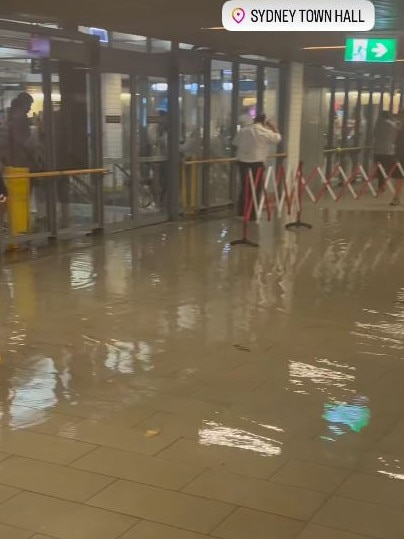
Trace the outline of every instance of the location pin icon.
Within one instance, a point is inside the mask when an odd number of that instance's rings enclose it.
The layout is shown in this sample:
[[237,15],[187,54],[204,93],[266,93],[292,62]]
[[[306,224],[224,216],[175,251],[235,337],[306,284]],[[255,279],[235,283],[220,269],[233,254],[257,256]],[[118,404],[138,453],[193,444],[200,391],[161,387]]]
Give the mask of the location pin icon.
[[232,12],[232,17],[235,22],[239,24],[244,20],[246,14],[244,9],[242,8],[234,8]]

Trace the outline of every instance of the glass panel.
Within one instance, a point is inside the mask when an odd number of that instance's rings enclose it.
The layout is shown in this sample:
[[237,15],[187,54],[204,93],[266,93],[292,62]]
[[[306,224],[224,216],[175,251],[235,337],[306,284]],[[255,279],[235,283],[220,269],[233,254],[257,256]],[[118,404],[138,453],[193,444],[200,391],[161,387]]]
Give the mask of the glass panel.
[[264,111],[268,118],[278,123],[279,95],[279,69],[268,67],[264,69],[264,97],[263,101]]
[[239,81],[239,88],[238,111],[239,125],[242,126],[252,121],[257,112],[256,108],[257,104],[257,67],[252,65],[244,64],[240,64]]
[[131,124],[130,120],[131,108],[130,81],[129,75],[107,73],[102,75],[101,83],[102,105],[103,147],[103,166],[110,171],[104,180],[104,207],[106,224],[132,220],[131,200],[132,188],[130,143],[131,139]]
[[[216,159],[230,158],[232,151],[231,121],[232,115],[232,93],[233,89],[232,78],[233,68],[231,62],[226,62],[213,60],[211,66],[211,107],[210,130],[210,154],[211,158]],[[216,205],[230,202],[230,162],[220,162],[210,165],[209,170],[209,205]]]
[[[201,158],[203,154],[203,131],[204,94],[203,75],[182,75],[180,86],[180,113],[181,117],[180,130],[180,149],[182,160],[189,160]],[[200,207],[202,195],[203,168],[199,165],[184,165],[182,171],[182,193],[181,200],[183,205],[183,209],[191,209],[194,207]]]
[[169,119],[168,102],[168,86],[167,79],[154,77],[143,77],[138,79],[137,106],[137,160],[138,166],[137,177],[139,193],[139,210],[141,215],[158,215],[166,212],[168,196],[168,123]]
[[[90,131],[89,80],[88,72],[85,66],[61,60],[53,63],[52,86],[53,132],[53,141],[54,163],[56,170],[78,170],[90,168],[92,139]],[[87,224],[95,221],[94,211],[95,195],[94,177],[84,177],[80,175],[75,175],[70,177],[62,176],[56,180],[57,190],[57,223],[60,228],[69,228]]]
[[[45,148],[45,138],[49,135],[44,131],[43,120],[43,77],[40,69],[35,73],[32,67],[30,55],[30,36],[26,34],[0,30],[0,161],[7,166],[28,168],[32,172],[39,172],[46,169]],[[49,186],[47,182],[38,179],[32,180],[27,180],[29,185],[28,192],[28,210],[29,218],[27,224],[13,233],[48,232],[50,228],[47,210],[47,203],[49,195]],[[10,197],[10,203],[16,188],[20,190],[24,181],[18,180],[11,185],[11,179],[9,183]],[[13,234],[12,225],[8,231]]]

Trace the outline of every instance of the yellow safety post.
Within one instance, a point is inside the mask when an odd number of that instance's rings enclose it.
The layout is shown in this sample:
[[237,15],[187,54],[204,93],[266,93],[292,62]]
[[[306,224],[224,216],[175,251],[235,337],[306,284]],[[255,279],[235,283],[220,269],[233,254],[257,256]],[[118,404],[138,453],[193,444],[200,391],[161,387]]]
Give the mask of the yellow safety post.
[[29,220],[30,212],[30,189],[29,168],[5,167],[5,176],[8,192],[8,199],[7,203],[8,211],[8,220],[9,230],[12,236],[16,236],[20,234],[25,234],[29,232],[30,224]]

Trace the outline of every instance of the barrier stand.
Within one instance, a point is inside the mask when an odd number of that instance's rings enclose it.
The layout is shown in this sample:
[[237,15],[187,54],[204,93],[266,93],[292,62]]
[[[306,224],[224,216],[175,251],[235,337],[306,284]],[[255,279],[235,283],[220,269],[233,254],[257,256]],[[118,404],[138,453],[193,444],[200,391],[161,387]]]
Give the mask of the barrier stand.
[[299,165],[296,176],[297,182],[297,191],[296,195],[297,211],[297,216],[296,221],[286,224],[285,227],[288,230],[295,228],[303,228],[312,229],[312,224],[306,223],[301,220],[302,212],[302,197],[303,193],[302,170],[302,162],[300,162]]
[[[231,242],[230,245],[247,245],[253,247],[257,247],[260,245],[248,238],[248,223],[249,223],[253,207],[253,205],[257,216],[259,210],[256,196],[257,188],[262,182],[264,170],[261,166],[257,171],[254,179],[251,170],[245,175],[244,190],[244,203],[243,226],[243,234],[242,238]],[[267,196],[265,190],[264,191],[264,196]],[[266,205],[267,211],[268,213],[268,205]],[[269,213],[268,214],[268,218],[270,218]]]

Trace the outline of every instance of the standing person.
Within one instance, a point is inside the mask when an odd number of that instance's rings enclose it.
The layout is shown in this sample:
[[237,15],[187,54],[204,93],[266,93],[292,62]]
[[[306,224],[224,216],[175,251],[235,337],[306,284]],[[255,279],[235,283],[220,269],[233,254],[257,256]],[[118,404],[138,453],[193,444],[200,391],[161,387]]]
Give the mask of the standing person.
[[[265,114],[260,114],[255,119],[252,125],[241,128],[233,140],[233,145],[237,147],[236,157],[239,167],[241,184],[237,210],[239,216],[244,215],[245,197],[245,180],[247,175],[251,172],[255,179],[258,170],[263,168],[268,155],[270,144],[279,144],[281,140],[281,136],[277,127],[271,121],[267,120]],[[255,212],[253,211],[251,219],[255,218]],[[259,200],[261,188],[257,194]]]
[[28,116],[33,103],[33,99],[31,95],[23,91],[12,101],[8,117],[9,153],[10,151],[10,165],[16,167],[26,167],[30,168],[32,164],[32,158],[29,144],[31,133],[31,122]]
[[[375,162],[381,164],[387,174],[388,174],[395,162],[395,146],[397,131],[397,125],[388,111],[382,111],[376,123],[374,130],[374,154]],[[383,189],[385,180],[382,173],[379,169],[377,173],[379,191]]]

